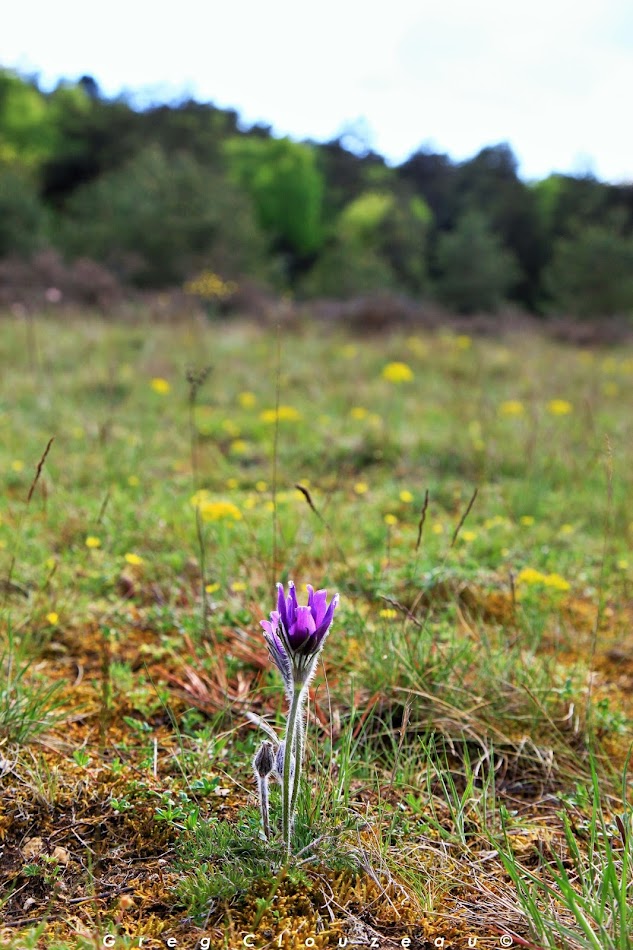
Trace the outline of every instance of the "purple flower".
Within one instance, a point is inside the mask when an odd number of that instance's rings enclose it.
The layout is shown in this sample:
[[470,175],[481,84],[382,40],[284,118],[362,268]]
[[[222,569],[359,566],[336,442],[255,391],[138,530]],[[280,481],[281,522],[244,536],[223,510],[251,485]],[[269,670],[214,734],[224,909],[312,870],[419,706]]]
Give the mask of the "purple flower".
[[308,593],[308,605],[302,606],[298,605],[295,586],[290,581],[286,597],[283,586],[278,584],[277,610],[271,612],[269,621],[261,621],[271,657],[279,669],[286,685],[292,686],[292,681],[302,683],[315,667],[310,661],[315,660],[321,650],[330,628],[338,601],[337,593],[327,605],[327,590],[314,591],[311,585],[307,585]]
[[281,673],[287,691],[292,693],[293,681],[291,663],[283,643],[277,633],[279,626],[279,612],[273,611],[270,616],[270,621],[261,621],[261,624],[264,629],[264,635],[268,645],[269,655]]

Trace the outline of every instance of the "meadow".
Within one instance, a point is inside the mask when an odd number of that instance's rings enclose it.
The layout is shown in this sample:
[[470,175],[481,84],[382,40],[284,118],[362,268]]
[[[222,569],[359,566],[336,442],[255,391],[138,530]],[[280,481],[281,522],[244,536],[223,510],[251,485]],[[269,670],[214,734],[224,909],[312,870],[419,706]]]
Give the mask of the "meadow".
[[[6,316],[0,335],[0,946],[11,948],[181,947],[505,947],[623,950],[633,947],[633,831],[629,766],[633,710],[633,511],[633,348],[578,349],[526,331],[493,340],[446,332],[354,337],[322,325],[266,329],[245,321],[109,322],[88,316]],[[276,727],[287,709],[280,677],[269,658],[260,624],[275,606],[275,583],[293,580],[303,603],[306,584],[340,593],[340,604],[310,692],[305,768],[292,858],[287,861],[276,837],[262,841],[252,761],[264,733],[250,713]],[[273,826],[279,823],[279,794],[271,790]]]

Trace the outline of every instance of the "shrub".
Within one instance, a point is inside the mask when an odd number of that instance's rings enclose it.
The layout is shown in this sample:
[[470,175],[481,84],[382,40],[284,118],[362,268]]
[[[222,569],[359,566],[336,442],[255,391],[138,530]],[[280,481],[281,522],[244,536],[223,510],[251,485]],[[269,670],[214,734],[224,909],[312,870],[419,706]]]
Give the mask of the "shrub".
[[301,257],[311,254],[320,248],[323,242],[322,212],[324,185],[323,177],[317,166],[314,149],[307,145],[284,139],[250,137],[230,138],[224,145],[230,175],[234,181],[247,191],[253,200],[259,223],[271,240],[279,249]]
[[16,256],[27,257],[36,251],[44,244],[46,228],[46,212],[40,201],[36,188],[29,178],[11,169],[0,171],[0,257]]
[[518,276],[518,267],[512,254],[505,249],[501,241],[491,229],[485,217],[478,212],[469,211],[460,219],[454,231],[441,235],[437,245],[438,293],[443,303],[461,313],[470,313],[480,310],[495,311],[503,300]]
[[66,216],[60,225],[60,242],[67,254],[89,256],[106,264],[123,277],[132,279],[141,286],[164,286],[180,282],[199,266],[208,266],[228,276],[237,276],[243,269],[255,274],[262,269],[265,245],[253,217],[248,199],[218,175],[208,171],[187,154],[167,156],[159,146],[151,146],[138,154],[122,168],[106,174],[75,192],[68,203]]
[[554,246],[553,259],[545,275],[545,286],[555,310],[579,317],[606,317],[633,313],[633,237],[623,236],[616,227],[586,226],[576,236],[559,239]]

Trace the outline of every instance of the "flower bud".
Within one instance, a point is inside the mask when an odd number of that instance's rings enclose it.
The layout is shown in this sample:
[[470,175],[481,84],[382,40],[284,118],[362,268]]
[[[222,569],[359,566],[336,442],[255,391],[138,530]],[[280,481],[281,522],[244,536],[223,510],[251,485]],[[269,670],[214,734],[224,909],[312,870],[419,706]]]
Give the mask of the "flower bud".
[[[276,752],[274,768],[274,773],[279,782],[281,783],[283,779],[285,752],[285,741],[282,741],[279,745]],[[290,776],[294,774],[295,757],[293,754],[290,765]]]
[[273,770],[275,766],[275,757],[273,749],[273,745],[269,740],[264,740],[258,750],[254,757],[253,765],[256,775],[262,778],[266,778]]

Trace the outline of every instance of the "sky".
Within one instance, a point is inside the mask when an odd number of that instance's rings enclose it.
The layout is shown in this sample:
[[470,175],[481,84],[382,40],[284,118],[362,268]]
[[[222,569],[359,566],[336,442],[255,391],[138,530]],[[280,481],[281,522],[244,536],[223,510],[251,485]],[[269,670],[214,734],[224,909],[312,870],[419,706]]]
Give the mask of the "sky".
[[629,0],[358,0],[265,0],[180,0],[166,4],[141,0],[112,0],[99,4],[76,0],[6,0],[0,34],[0,65],[38,74],[47,89],[61,79],[92,75],[107,96],[129,91],[145,102],[172,101],[185,95],[238,111],[245,126],[264,121],[277,134],[319,141],[331,140],[352,127],[361,131],[364,143],[396,164],[424,145],[457,161],[472,157],[483,147],[508,141],[517,157],[521,176],[530,181],[554,172],[592,174],[605,181],[633,182],[633,125],[630,106],[633,89],[633,2]]

